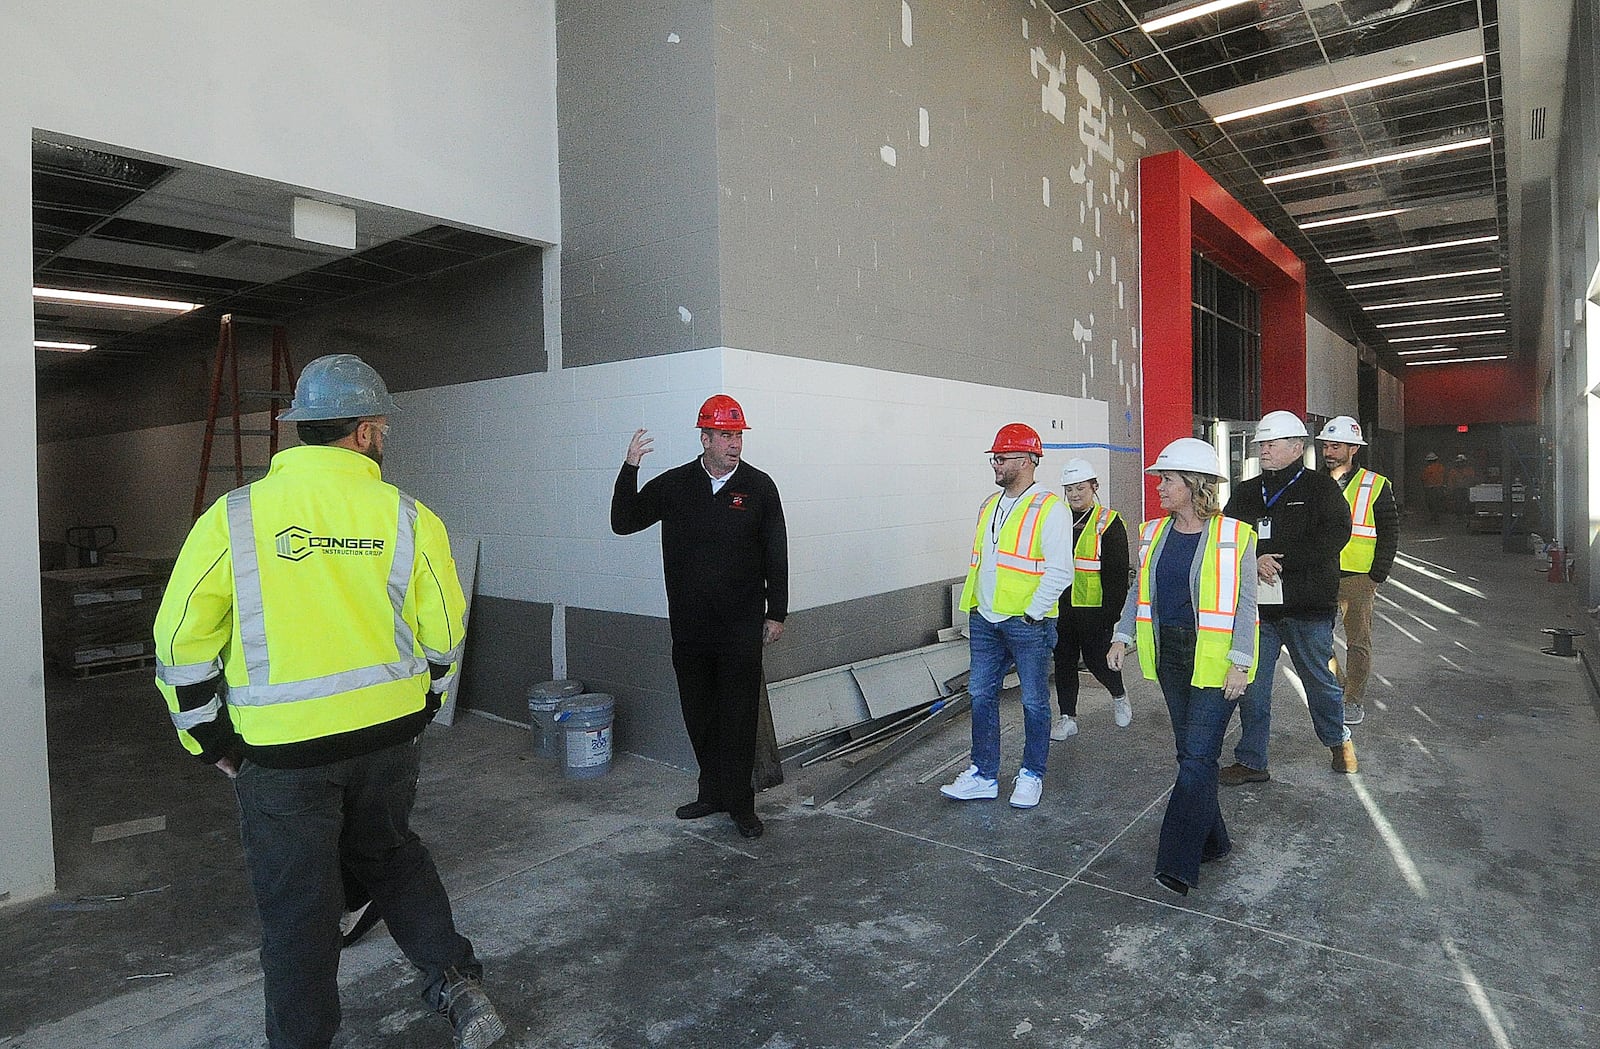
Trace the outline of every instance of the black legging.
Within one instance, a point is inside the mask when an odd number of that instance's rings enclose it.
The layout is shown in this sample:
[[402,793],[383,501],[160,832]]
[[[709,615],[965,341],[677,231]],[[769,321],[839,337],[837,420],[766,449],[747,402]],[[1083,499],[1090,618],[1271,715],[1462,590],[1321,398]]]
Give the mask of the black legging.
[[1122,672],[1110,670],[1106,658],[1116,621],[1100,608],[1075,608],[1064,605],[1060,611],[1057,642],[1054,652],[1058,701],[1063,715],[1076,717],[1079,692],[1078,667],[1080,656],[1094,677],[1114,696],[1125,695]]

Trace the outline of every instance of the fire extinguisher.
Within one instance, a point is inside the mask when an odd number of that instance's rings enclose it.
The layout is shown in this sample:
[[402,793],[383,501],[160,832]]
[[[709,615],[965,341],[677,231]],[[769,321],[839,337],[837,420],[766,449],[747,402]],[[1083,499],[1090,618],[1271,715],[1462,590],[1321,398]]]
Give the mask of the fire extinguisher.
[[1550,564],[1547,574],[1547,581],[1553,583],[1560,583],[1565,581],[1565,557],[1563,548],[1559,545],[1553,545],[1549,548]]

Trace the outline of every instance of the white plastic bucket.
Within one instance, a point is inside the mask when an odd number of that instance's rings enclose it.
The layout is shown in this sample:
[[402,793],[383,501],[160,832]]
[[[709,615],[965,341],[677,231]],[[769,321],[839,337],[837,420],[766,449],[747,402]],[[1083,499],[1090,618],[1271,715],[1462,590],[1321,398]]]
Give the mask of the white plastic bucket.
[[573,779],[595,778],[608,772],[611,765],[614,701],[610,694],[596,693],[580,695],[563,700],[555,718],[564,733],[564,776]]
[[582,694],[584,687],[582,682],[566,679],[542,682],[531,687],[527,695],[533,751],[536,757],[560,759],[564,750],[563,730],[556,722],[555,718],[562,700]]

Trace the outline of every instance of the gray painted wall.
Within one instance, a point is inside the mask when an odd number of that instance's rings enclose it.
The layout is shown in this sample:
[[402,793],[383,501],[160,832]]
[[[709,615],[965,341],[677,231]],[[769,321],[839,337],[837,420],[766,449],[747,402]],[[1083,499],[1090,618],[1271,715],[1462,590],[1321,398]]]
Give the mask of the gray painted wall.
[[562,364],[572,366],[631,359],[721,345],[719,306],[713,5],[702,0],[676,0],[642,5],[625,0],[557,0],[557,35],[562,245]]
[[522,723],[528,721],[527,694],[530,687],[553,678],[550,641],[552,605],[477,595],[472,602],[470,627],[457,700],[462,708],[479,710]]
[[568,676],[583,682],[588,691],[609,693],[615,697],[614,747],[688,769],[696,769],[696,762],[683,726],[671,661],[671,639],[667,619],[570,607],[566,611]]

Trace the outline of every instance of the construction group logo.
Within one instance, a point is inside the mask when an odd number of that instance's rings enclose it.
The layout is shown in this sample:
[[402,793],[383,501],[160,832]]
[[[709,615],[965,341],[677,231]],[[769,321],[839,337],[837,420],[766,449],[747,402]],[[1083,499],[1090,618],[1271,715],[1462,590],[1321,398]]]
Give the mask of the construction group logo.
[[303,560],[315,553],[361,556],[379,556],[384,552],[385,540],[378,538],[319,536],[300,526],[289,526],[275,535],[276,555],[282,559],[295,562]]

